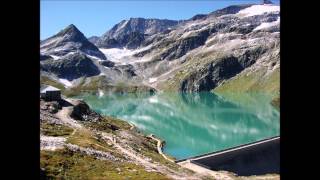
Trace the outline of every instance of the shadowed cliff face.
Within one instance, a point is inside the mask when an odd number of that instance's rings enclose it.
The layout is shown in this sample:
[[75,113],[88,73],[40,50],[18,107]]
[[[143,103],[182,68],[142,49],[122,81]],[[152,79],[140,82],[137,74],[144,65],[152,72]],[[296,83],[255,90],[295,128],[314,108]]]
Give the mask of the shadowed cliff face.
[[47,60],[41,63],[41,70],[55,74],[60,78],[71,80],[79,78],[85,76],[94,76],[99,74],[100,72],[97,66],[93,63],[91,59],[88,58],[84,55],[78,53],[74,54],[68,55],[61,59],[57,60]]
[[180,91],[186,92],[190,92],[209,91],[213,89],[219,85],[222,81],[230,78],[241,72],[241,71],[255,63],[255,62],[266,50],[260,47],[254,49],[246,50],[244,53],[237,57],[232,56],[228,57],[224,57],[220,59],[215,60],[214,62],[210,63],[203,68],[196,72],[195,72],[185,79],[181,83]]
[[218,62],[209,64],[198,72],[192,74],[182,82],[180,90],[184,92],[190,92],[209,91],[215,87],[216,87],[218,83],[225,79],[227,79],[231,77],[240,72],[243,68],[236,58],[234,57],[229,57],[221,60],[218,60]]

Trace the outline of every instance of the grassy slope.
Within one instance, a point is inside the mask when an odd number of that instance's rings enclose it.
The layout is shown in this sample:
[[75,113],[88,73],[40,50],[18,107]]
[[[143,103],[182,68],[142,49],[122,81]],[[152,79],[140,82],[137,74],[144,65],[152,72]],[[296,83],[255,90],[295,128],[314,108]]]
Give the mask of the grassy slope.
[[259,71],[252,73],[248,75],[245,74],[241,74],[219,86],[212,91],[217,92],[235,92],[233,91],[242,92],[263,92],[275,94],[279,94],[280,86],[280,73],[279,69],[277,69],[271,74],[267,76],[264,76],[265,73],[263,71]]
[[169,179],[163,175],[156,172],[147,172],[143,167],[136,165],[132,163],[120,163],[109,161],[96,159],[90,156],[85,155],[67,150],[60,150],[56,151],[41,151],[40,158],[40,164],[41,168],[45,168],[46,176],[50,178],[59,179],[118,179]]
[[261,70],[250,74],[248,75],[244,74],[240,74],[237,76],[227,81],[213,90],[214,93],[220,94],[236,92],[243,93],[248,93],[246,92],[253,93],[251,92],[266,93],[271,94],[273,99],[270,103],[278,109],[280,108],[280,71],[281,70],[277,69],[267,76],[264,76],[265,73]]
[[73,131],[73,129],[64,125],[54,124],[50,124],[45,122],[41,122],[40,125],[40,131],[43,135],[50,136],[69,136]]
[[[133,163],[125,162],[102,161],[89,156],[63,149],[64,150],[52,151],[41,151],[40,162],[41,168],[43,168],[47,178],[62,179],[66,178],[69,179],[148,179],[169,179],[158,172],[148,172],[142,167]],[[113,146],[108,144],[99,137],[95,136],[91,131],[85,130],[78,130],[71,136],[72,129],[62,125],[52,125],[41,121],[41,133],[46,135],[55,136],[61,136],[68,137],[67,142],[73,144],[83,147],[90,148],[110,153],[117,158],[123,159],[124,157],[120,154],[117,151]],[[156,143],[152,142],[144,137],[143,135],[132,132],[132,135],[138,138],[139,143],[134,141],[129,145],[138,152],[152,159],[155,161],[177,170],[182,169],[175,164],[165,160],[156,152]],[[99,123],[87,122],[83,125],[89,128],[116,134],[110,129],[106,128],[106,124],[111,124],[123,130],[129,131],[131,126],[126,122],[121,120],[110,117],[105,117],[105,119]]]
[[63,84],[55,81],[51,79],[46,76],[40,76],[40,83],[43,84],[53,86],[58,88],[62,90],[62,92],[65,88]]

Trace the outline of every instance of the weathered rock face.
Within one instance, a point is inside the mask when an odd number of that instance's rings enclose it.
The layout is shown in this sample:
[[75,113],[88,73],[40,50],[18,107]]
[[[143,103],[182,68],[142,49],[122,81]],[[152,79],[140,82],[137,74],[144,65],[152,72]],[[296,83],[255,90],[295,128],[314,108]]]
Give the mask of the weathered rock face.
[[84,55],[79,53],[74,53],[76,54],[70,54],[58,60],[51,60],[45,61],[41,63],[41,70],[52,73],[56,75],[60,78],[71,80],[81,77],[85,76],[87,77],[91,76],[98,75],[100,72],[97,66],[93,63],[91,59],[90,59]]
[[225,58],[209,64],[207,66],[192,74],[189,77],[182,81],[180,89],[180,91],[185,92],[190,92],[209,91],[215,87],[217,86],[217,84],[224,80],[229,78],[240,72],[243,68],[237,58],[233,57],[225,57]]
[[97,36],[92,36],[88,38],[88,42],[89,41],[93,44],[95,44],[99,39],[99,37]]
[[119,69],[124,75],[125,73],[127,77],[131,78],[135,76],[137,76],[135,72],[134,67],[134,66],[129,64],[127,65],[123,65],[117,66],[118,71]]
[[104,44],[99,44],[101,40],[100,39],[95,43],[97,44],[102,48],[121,48],[121,45],[120,44],[116,39],[112,38],[107,38],[109,39],[105,39],[103,43]]
[[186,54],[187,52],[200,46],[204,44],[210,34],[214,33],[216,31],[213,29],[208,29],[203,31],[202,31],[193,36],[182,39],[175,43],[174,45],[161,55],[161,59],[164,59],[171,60],[179,58]]
[[99,47],[109,48],[114,47],[119,47],[136,48],[144,41],[145,37],[157,33],[162,32],[173,26],[177,25],[179,21],[169,20],[152,19],[136,18],[131,18],[128,20],[124,20],[122,21],[107,32],[95,43]]
[[180,89],[181,91],[188,92],[210,91],[224,81],[234,76],[255,63],[263,54],[269,50],[262,46],[258,46],[258,47],[245,50],[236,56],[226,56],[222,58],[216,60],[208,64],[203,68],[193,73],[187,78],[182,81]]
[[106,48],[115,48],[124,47],[128,49],[134,49],[138,47],[143,43],[145,39],[145,35],[143,33],[137,32],[131,32],[127,34],[122,35],[124,36],[120,36],[116,39],[114,38],[106,39],[101,47]]
[[100,61],[99,64],[104,66],[107,67],[112,67],[116,64],[114,62],[110,61]]
[[80,101],[80,100],[76,102],[76,105],[74,105],[73,110],[70,116],[75,119],[77,120],[84,121],[93,121],[95,122],[101,120],[101,115],[91,110],[89,106],[83,101]]
[[132,32],[130,33],[125,35],[120,38],[118,38],[118,43],[119,41],[120,46],[125,47],[129,49],[134,49],[140,46],[141,44],[145,39],[145,35],[139,32]]
[[40,101],[40,110],[46,111],[53,114],[58,112],[58,110],[62,108],[59,102],[55,101],[48,102],[42,101]]
[[106,59],[105,55],[93,44],[84,36],[82,32],[81,32],[72,24],[71,24],[57,34],[43,41],[41,41],[40,48],[41,53],[45,55],[49,55],[62,56],[69,54],[71,52],[75,52],[79,51],[85,54],[91,55],[97,57],[101,59]]
[[40,54],[40,61],[51,59],[52,59],[52,57],[48,55],[46,55]]
[[190,20],[194,21],[195,20],[205,19],[207,16],[206,14],[198,14],[189,19]]

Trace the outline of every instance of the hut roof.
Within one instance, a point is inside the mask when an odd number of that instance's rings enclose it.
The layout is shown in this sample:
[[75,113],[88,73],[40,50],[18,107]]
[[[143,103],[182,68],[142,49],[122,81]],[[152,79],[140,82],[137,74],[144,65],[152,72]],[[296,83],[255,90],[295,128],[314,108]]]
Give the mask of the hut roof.
[[57,88],[52,86],[47,86],[43,88],[42,88],[40,92],[43,93],[47,92],[48,91],[59,91],[61,90]]

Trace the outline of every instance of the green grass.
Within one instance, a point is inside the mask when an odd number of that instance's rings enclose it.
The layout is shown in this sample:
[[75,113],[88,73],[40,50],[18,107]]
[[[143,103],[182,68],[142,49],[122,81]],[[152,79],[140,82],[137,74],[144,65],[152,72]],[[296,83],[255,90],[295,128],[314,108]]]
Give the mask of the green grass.
[[109,133],[113,132],[112,131],[111,125],[114,126],[119,129],[128,130],[131,128],[131,125],[129,124],[125,121],[111,117],[107,116],[101,120],[96,122],[92,122],[88,121],[89,122],[83,122],[85,126],[95,129],[99,131],[103,131]]
[[[143,135],[139,133],[137,134],[132,134],[137,138],[141,140],[137,141],[134,140],[129,143],[128,144],[131,148],[140,153],[146,157],[150,158],[154,161],[166,166],[175,171],[182,171],[186,173],[191,173],[191,172],[187,170],[182,168],[178,165],[167,160],[158,153],[157,146],[157,142],[154,140],[150,139]],[[171,159],[175,159],[176,158],[170,157]]]
[[115,156],[121,158],[123,157],[120,154],[116,153],[115,149],[110,145],[109,145],[99,137],[95,137],[93,133],[91,131],[84,129],[81,130],[78,130],[71,136],[67,139],[67,143],[75,144],[76,145],[87,148],[91,148],[96,150],[109,152]]
[[83,92],[95,92],[99,89],[106,90],[104,91],[119,92],[125,92],[129,93],[134,92],[149,92],[153,90],[152,88],[145,86],[139,85],[135,85],[127,84],[123,82],[119,82],[116,84],[111,84],[107,82],[106,81],[105,76],[93,76],[95,77],[85,78],[85,77],[80,79],[80,82],[77,86],[66,89],[62,91],[63,94],[68,97],[76,96]]
[[273,99],[271,102],[271,103],[276,109],[280,110],[280,97],[278,96],[274,98]]
[[[152,160],[158,162],[175,170],[177,170],[182,169],[177,165],[163,158],[157,151],[157,146],[156,141],[148,139],[143,135],[139,133],[135,132],[130,132],[139,139],[142,141],[135,141],[129,144],[136,152],[140,152],[141,153],[147,157],[152,158]],[[116,132],[112,132],[110,128],[109,129],[110,124],[117,126],[119,129],[124,130],[129,130],[132,126],[125,121],[111,117],[105,117],[102,121],[96,122],[89,122],[83,123],[88,127],[101,131],[103,131],[109,133],[114,133]],[[79,144],[79,141],[75,143]],[[85,138],[79,138],[82,139],[87,139]],[[174,159],[173,157],[170,158]]]
[[275,71],[270,74],[266,76],[264,76],[265,72],[261,70],[247,75],[246,74],[242,74],[234,78],[227,81],[223,84],[214,89],[213,91],[218,93],[225,92],[264,92],[274,94],[279,94],[280,88],[280,71],[281,70],[277,69]]
[[58,88],[62,90],[66,89],[65,88],[63,84],[55,81],[45,76],[40,76],[40,83],[43,84],[53,86]]
[[73,131],[73,129],[68,127],[64,125],[56,124],[51,124],[43,122],[40,125],[40,131],[43,135],[50,136],[69,136]]
[[119,179],[170,179],[159,173],[155,172],[147,172],[143,167],[136,165],[132,163],[123,162],[123,163],[103,160],[99,160],[89,156],[63,149],[64,150],[52,151],[41,151],[40,156],[40,167],[45,169],[46,176],[49,178],[58,179],[109,179],[107,180]]
[[97,77],[92,77],[90,78],[90,82],[88,83],[85,82],[87,78],[85,77],[84,77],[80,79],[80,83],[77,86],[69,88],[61,92],[66,96],[73,96],[77,95],[83,91],[94,91],[98,90],[101,85],[101,81],[102,81],[104,76],[95,76]]

